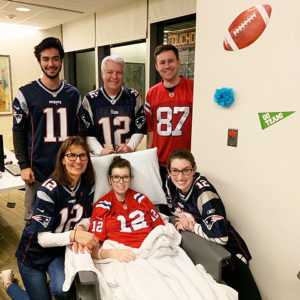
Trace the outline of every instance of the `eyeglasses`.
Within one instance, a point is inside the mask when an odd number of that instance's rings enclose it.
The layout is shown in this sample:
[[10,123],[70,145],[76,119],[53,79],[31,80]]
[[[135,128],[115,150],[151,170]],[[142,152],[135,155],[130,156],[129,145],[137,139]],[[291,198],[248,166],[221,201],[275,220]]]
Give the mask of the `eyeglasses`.
[[128,175],[122,176],[117,175],[113,175],[109,177],[111,178],[113,182],[117,183],[118,181],[119,183],[122,178],[123,182],[127,183],[130,182],[131,178],[132,177]]
[[194,168],[185,168],[181,170],[175,169],[170,169],[169,171],[172,176],[178,176],[180,172],[181,173],[184,175],[190,175],[192,173],[193,169]]
[[78,154],[73,153],[69,153],[64,155],[67,156],[70,161],[76,161],[77,159],[78,156],[80,160],[81,161],[86,161],[88,159],[88,155],[87,153],[83,153],[76,155]]

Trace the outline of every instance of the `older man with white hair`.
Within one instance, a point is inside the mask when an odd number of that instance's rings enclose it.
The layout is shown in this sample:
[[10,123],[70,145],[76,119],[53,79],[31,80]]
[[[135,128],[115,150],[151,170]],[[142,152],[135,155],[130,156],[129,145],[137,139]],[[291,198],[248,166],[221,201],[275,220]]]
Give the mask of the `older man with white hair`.
[[87,135],[87,141],[93,154],[108,154],[116,152],[123,153],[135,151],[136,148],[140,143],[146,131],[145,115],[140,95],[133,89],[122,86],[125,72],[125,63],[123,59],[115,54],[104,58],[101,64],[102,77],[104,82],[104,86],[90,92],[83,98],[83,106],[89,114],[86,117],[86,124],[90,123]]

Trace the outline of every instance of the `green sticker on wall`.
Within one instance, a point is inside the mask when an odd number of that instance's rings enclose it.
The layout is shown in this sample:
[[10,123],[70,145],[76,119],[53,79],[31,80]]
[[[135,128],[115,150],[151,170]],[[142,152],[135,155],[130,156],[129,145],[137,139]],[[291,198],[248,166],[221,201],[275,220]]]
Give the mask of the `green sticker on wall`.
[[266,112],[258,113],[262,129],[265,129],[274,124],[280,121],[290,115],[294,113],[296,111],[289,111],[285,112]]

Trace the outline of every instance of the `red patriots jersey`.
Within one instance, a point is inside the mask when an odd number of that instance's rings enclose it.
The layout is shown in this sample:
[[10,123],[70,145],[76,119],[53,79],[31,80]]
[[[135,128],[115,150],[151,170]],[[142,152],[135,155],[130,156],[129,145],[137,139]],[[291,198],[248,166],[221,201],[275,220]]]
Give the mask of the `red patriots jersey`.
[[116,241],[123,244],[134,248],[138,248],[153,228],[159,225],[165,225],[151,201],[144,195],[133,190],[129,189],[124,202],[118,201],[113,190],[111,191],[95,203],[91,220],[90,231],[96,235],[101,242],[105,241],[107,239]]
[[191,146],[192,109],[193,99],[193,80],[182,77],[180,82],[172,92],[171,92],[164,87],[163,82],[161,82],[150,88],[146,97],[145,108],[148,131],[153,131],[153,142],[152,147],[157,147],[158,153],[159,164],[166,167],[169,154],[173,151],[179,149],[185,149],[190,150]]

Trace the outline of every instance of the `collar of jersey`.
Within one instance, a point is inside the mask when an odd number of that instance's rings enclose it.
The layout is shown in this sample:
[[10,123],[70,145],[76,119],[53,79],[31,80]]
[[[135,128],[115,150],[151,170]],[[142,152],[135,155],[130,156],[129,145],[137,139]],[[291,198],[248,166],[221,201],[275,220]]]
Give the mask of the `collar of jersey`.
[[65,192],[69,193],[70,195],[75,194],[76,194],[78,190],[81,183],[81,178],[80,178],[76,186],[74,187],[76,188],[71,189],[65,186],[62,187],[67,191]]
[[60,86],[57,90],[53,90],[49,89],[42,83],[40,79],[38,79],[36,80],[39,86],[47,92],[53,96],[55,95],[53,94],[58,95],[64,87],[64,81],[60,80]]
[[184,194],[180,192],[180,189],[179,191],[178,189],[180,198],[184,200],[185,201],[187,201],[191,195],[191,194],[193,190],[194,186],[198,180],[199,180],[201,176],[200,173],[197,172],[196,171],[194,180],[187,194]]
[[119,99],[121,96],[123,92],[123,86],[122,86],[120,91],[117,96],[113,99],[110,98],[110,97],[105,90],[104,87],[101,87],[101,90],[105,98],[110,102],[112,102],[116,103]]

